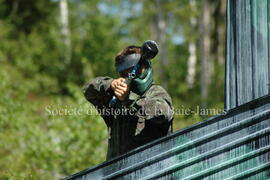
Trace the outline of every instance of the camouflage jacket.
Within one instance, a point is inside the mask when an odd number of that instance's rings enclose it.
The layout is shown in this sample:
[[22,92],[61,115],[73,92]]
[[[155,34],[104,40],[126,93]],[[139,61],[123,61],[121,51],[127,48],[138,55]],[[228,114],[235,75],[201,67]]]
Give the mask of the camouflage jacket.
[[114,108],[109,108],[109,102],[114,94],[110,86],[113,79],[109,77],[97,77],[89,83],[84,90],[84,94],[87,100],[95,106],[100,113],[109,129],[109,143],[108,147],[107,160],[115,157],[144,144],[151,141],[166,135],[169,133],[173,118],[172,103],[171,99],[167,92],[160,86],[153,84],[144,94],[140,96],[130,91],[128,98],[122,102],[120,107]]

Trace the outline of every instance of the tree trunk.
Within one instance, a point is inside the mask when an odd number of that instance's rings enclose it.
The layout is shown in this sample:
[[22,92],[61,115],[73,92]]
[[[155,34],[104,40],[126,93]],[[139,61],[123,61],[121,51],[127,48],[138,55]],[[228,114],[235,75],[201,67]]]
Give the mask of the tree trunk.
[[[194,39],[191,39],[189,43],[189,50],[188,67],[188,72],[186,80],[189,88],[192,88],[194,86],[194,82],[196,70],[196,63],[197,59],[196,50],[196,44]],[[192,15],[191,14],[189,22],[190,21],[191,28],[192,32],[196,27],[197,23],[196,17],[195,17]],[[196,9],[196,4],[195,0],[190,0],[189,2],[190,4],[191,10],[193,13]]]
[[69,23],[69,16],[68,5],[67,0],[61,0],[59,1],[60,13],[61,30],[62,38],[63,36],[64,50],[64,55],[65,61],[63,61],[67,64],[69,64],[71,59],[71,42],[70,38]]
[[222,18],[226,16],[226,0],[220,0],[219,15],[218,27],[217,29],[218,39],[217,54],[218,62],[219,66],[222,66],[224,63],[225,58],[224,57],[223,44],[225,44],[225,28],[224,21],[225,23],[225,18]]
[[155,0],[153,6],[155,13],[152,17],[151,27],[152,35],[152,39],[153,39],[158,43],[160,52],[159,53],[160,61],[160,65],[158,68],[158,72],[161,82],[161,83],[165,88],[167,87],[166,72],[164,67],[166,67],[168,63],[167,59],[166,36],[166,21],[164,13],[164,11],[161,0]]
[[202,108],[206,108],[207,106],[208,93],[209,87],[211,80],[211,76],[213,72],[213,64],[210,52],[210,23],[211,13],[210,4],[207,0],[203,0],[202,3],[202,12],[201,16],[200,33],[201,40],[200,41],[201,61],[201,72],[200,70],[201,77],[200,75],[201,81],[201,96]]

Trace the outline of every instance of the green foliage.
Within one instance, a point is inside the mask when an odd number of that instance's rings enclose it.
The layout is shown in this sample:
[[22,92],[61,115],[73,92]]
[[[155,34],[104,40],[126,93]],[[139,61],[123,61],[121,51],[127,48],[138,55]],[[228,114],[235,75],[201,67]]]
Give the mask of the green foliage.
[[[1,81],[0,91],[6,96],[1,96],[0,101],[0,135],[1,149],[0,153],[1,157],[0,168],[0,177],[10,179],[50,179],[59,178],[96,164],[105,160],[106,144],[106,128],[101,118],[97,115],[89,115],[85,112],[90,108],[89,105],[82,96],[81,89],[73,84],[68,85],[73,98],[66,97],[44,96],[28,95],[29,89],[27,85],[29,82],[25,84],[20,72],[10,65],[5,65],[1,67],[0,75]],[[66,109],[70,111],[76,109],[84,111],[80,115],[72,114],[68,115],[56,113],[62,109]]]

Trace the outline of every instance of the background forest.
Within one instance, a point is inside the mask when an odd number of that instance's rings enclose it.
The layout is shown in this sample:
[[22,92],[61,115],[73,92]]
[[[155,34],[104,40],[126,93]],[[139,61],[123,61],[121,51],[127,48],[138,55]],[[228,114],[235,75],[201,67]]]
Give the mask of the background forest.
[[[102,119],[97,115],[90,115],[86,113],[75,113],[79,109],[84,110],[89,109],[90,105],[83,96],[82,89],[91,79],[97,76],[105,76],[117,77],[114,70],[114,57],[122,48],[132,44],[141,45],[145,40],[153,39],[159,44],[160,52],[153,62],[156,82],[165,87],[172,97],[176,109],[191,109],[195,111],[198,107],[202,108],[223,109],[224,95],[224,69],[225,29],[226,0],[142,0],[138,1],[128,0],[0,0],[0,150],[0,179],[10,180],[17,179],[58,179],[103,162],[105,158],[107,143],[107,129]],[[201,114],[195,113],[185,114],[181,113],[175,115],[174,131],[189,126],[215,114]]]

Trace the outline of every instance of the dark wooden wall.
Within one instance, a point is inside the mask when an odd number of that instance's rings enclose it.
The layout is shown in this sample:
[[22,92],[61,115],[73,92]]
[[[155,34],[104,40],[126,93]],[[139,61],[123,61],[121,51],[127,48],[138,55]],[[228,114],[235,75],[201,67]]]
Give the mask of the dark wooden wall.
[[226,70],[225,109],[230,109],[270,93],[269,78],[270,80],[270,65],[269,61],[270,45],[270,24],[269,26],[270,18],[270,0],[227,0],[227,25]]
[[194,179],[213,179],[217,180],[232,179],[240,179],[265,180],[270,179],[270,98],[269,95],[242,105],[228,111],[227,115],[220,115],[202,122],[186,129],[182,130],[164,138],[160,139],[129,152],[121,156],[97,166],[85,170],[66,178],[66,180],[74,179],[79,180],[121,179],[125,180],[150,179],[154,180],[161,179],[165,179],[169,180],[176,179]]

